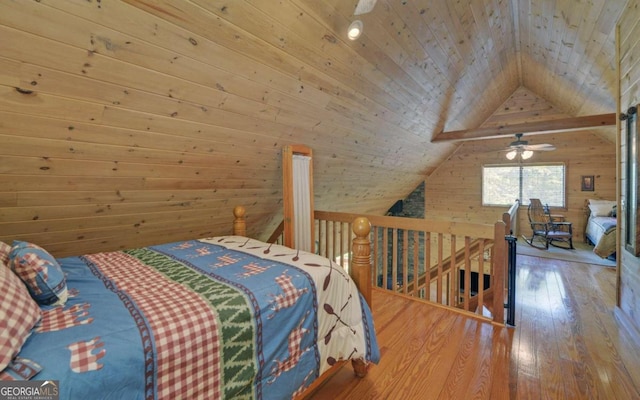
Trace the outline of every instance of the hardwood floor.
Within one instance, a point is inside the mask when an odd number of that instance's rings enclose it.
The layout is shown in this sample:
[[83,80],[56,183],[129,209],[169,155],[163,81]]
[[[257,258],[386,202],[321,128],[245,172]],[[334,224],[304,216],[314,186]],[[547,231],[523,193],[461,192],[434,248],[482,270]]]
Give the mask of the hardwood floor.
[[595,265],[518,255],[516,328],[501,328],[433,305],[380,291],[374,291],[373,302],[374,319],[382,355],[381,363],[370,367],[367,377],[363,379],[354,378],[350,365],[344,367],[313,395],[311,399],[492,399],[640,399],[640,347],[614,317],[615,291],[615,269]]

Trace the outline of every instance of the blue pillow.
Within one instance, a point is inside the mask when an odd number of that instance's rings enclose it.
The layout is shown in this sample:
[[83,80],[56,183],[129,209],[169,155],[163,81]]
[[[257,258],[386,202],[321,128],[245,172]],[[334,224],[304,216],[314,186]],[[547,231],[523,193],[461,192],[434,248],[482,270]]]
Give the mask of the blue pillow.
[[20,278],[26,285],[32,298],[40,305],[63,305],[67,299],[67,289],[65,276],[58,262],[47,251],[36,245],[31,243],[20,241],[14,241],[9,256],[10,261],[9,266]]

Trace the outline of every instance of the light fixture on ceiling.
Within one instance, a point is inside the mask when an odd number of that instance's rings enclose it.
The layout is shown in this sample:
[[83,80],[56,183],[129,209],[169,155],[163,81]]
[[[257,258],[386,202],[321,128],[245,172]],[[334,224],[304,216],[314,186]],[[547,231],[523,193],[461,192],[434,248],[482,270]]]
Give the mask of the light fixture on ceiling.
[[506,157],[507,159],[512,160],[519,154],[521,159],[526,160],[532,157],[533,153],[534,152],[530,150],[514,149],[506,153]]
[[522,140],[523,133],[516,133],[516,141],[511,142],[505,150],[507,151],[506,156],[507,160],[513,160],[517,157],[520,157],[521,160],[527,160],[533,156],[534,151],[552,151],[556,149],[554,145],[548,144],[532,144],[530,145],[528,141]]
[[361,36],[363,29],[363,25],[362,21],[358,20],[354,20],[350,25],[348,29],[348,38],[351,40],[355,40]]

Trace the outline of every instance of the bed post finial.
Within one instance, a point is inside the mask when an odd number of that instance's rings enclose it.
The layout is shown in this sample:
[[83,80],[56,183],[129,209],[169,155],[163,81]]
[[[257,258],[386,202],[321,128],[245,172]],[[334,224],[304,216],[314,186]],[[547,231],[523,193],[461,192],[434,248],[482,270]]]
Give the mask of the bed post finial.
[[246,224],[245,215],[246,211],[245,207],[239,205],[234,208],[233,213],[235,218],[233,224],[233,235],[240,236],[246,236]]
[[364,217],[359,217],[354,220],[352,228],[355,235],[353,241],[352,250],[353,254],[351,266],[351,275],[355,282],[358,288],[371,308],[371,292],[372,288],[371,277],[371,248],[369,236],[371,229],[371,225],[368,219]]

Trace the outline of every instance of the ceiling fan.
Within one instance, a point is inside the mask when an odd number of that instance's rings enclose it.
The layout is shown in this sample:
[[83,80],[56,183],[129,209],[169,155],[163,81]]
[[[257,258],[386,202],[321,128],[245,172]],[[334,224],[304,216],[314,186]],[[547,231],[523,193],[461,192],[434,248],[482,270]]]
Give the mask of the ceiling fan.
[[527,159],[532,156],[534,151],[552,151],[556,149],[556,147],[550,144],[529,144],[527,140],[522,140],[523,133],[515,134],[516,140],[510,143],[508,147],[503,151],[507,151],[506,155],[507,159],[512,160],[519,155],[521,159]]

